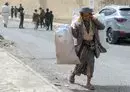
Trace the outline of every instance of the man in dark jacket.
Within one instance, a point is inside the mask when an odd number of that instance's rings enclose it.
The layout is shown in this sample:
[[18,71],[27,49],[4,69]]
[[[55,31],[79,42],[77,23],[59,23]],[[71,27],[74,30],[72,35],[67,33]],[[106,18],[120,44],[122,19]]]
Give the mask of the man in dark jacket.
[[21,3],[20,6],[18,10],[19,12],[24,11],[24,9]]
[[44,21],[45,15],[45,13],[44,8],[43,10],[40,6],[39,11],[40,9],[40,21],[41,29],[43,25],[45,25]]
[[50,13],[48,8],[46,9],[45,18],[45,23],[47,27],[47,30],[49,30],[50,20]]
[[11,18],[13,18],[14,12],[14,7],[12,5],[11,10]]
[[20,12],[20,21],[19,28],[21,29],[22,28],[23,30],[24,26],[23,28],[24,18],[24,11],[22,9]]
[[52,31],[53,29],[53,22],[54,16],[52,11],[50,11],[50,25]]
[[37,9],[35,9],[33,15],[33,21],[35,25],[34,29],[37,30],[39,25],[39,14],[37,13]]
[[23,27],[24,19],[24,7],[23,9],[22,5],[21,3],[19,8],[20,16],[20,21],[19,28],[25,28]]
[[16,6],[15,5],[14,12],[15,18],[17,18],[17,16],[18,10]]

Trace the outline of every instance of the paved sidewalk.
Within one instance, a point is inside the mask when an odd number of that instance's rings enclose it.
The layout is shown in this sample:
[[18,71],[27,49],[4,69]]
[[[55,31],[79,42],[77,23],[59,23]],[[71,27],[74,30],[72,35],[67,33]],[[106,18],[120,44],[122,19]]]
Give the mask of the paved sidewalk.
[[58,89],[58,88],[51,84],[44,78],[30,68],[28,66],[24,64],[19,60],[7,52],[5,50],[0,48],[0,92],[60,92],[62,91]]

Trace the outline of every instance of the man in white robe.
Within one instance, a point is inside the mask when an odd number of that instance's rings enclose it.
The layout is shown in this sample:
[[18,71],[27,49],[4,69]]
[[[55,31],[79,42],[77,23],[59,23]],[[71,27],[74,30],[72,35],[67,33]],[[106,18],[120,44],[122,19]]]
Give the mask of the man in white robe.
[[10,14],[10,10],[8,2],[6,2],[5,5],[2,6],[2,15],[3,19],[4,27],[7,27]]

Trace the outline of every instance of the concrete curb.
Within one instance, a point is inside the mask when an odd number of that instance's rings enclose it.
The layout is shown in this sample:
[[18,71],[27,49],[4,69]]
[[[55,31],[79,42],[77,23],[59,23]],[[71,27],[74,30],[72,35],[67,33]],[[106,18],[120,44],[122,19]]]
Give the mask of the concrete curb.
[[50,81],[46,79],[38,73],[31,68],[27,65],[25,64],[20,60],[5,50],[9,56],[17,62],[18,62],[23,65],[28,69],[36,76],[38,77],[44,82],[48,85],[50,86],[55,90],[57,91],[55,92],[63,92],[55,86],[49,82]]

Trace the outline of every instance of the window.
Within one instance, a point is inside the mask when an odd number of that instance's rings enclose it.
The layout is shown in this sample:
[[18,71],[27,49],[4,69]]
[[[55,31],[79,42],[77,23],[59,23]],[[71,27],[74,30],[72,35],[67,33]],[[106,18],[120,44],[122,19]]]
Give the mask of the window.
[[110,9],[106,8],[108,9],[104,9],[99,12],[99,14],[104,13],[105,16],[108,16],[113,14],[117,11],[115,9],[111,8]]
[[99,14],[103,14],[101,13],[105,14],[107,10],[108,9],[104,9],[100,11]]
[[120,14],[123,16],[130,16],[130,8],[121,8],[120,10]]

